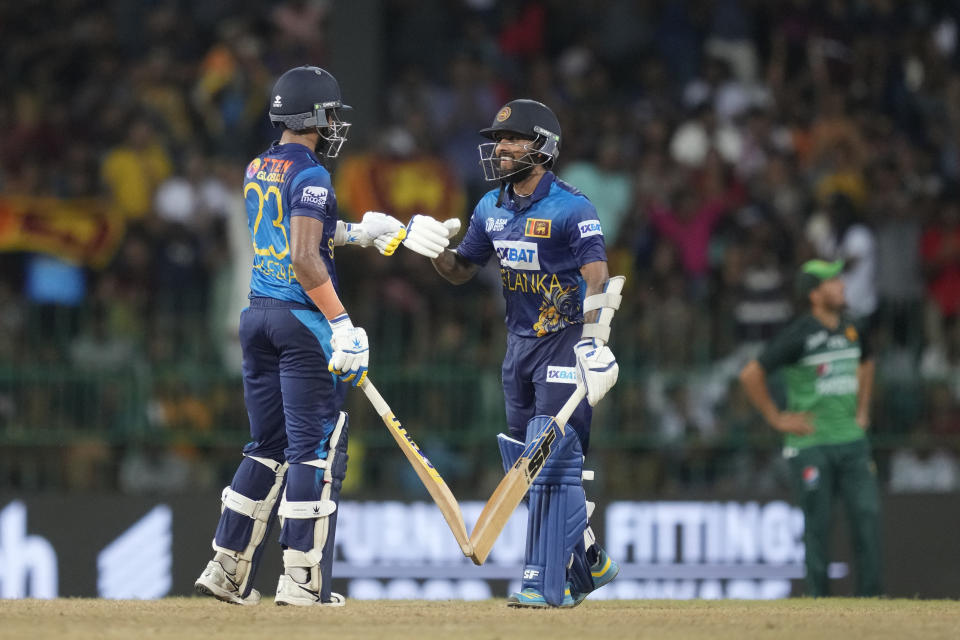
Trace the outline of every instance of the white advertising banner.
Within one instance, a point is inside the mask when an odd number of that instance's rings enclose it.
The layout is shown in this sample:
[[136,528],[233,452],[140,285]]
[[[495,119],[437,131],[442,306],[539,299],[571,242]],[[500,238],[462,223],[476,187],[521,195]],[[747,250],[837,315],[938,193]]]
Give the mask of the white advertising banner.
[[[0,598],[78,596],[145,599],[192,593],[192,581],[206,562],[218,512],[211,500],[179,498],[159,503],[130,498],[92,499],[93,504],[79,506],[77,498],[64,499],[64,507],[49,507],[49,496],[42,505],[28,499],[0,502]],[[691,501],[614,501],[594,513],[594,526],[609,554],[620,563],[621,571],[616,581],[591,595],[591,599],[642,598],[780,598],[790,596],[795,581],[803,577],[803,518],[800,510],[785,502]],[[334,573],[338,586],[350,598],[483,599],[502,596],[518,588],[525,544],[526,510],[524,504],[515,512],[484,565],[479,568],[463,557],[438,509],[430,502],[372,501],[344,501],[340,506]],[[277,532],[274,528],[256,584],[269,591],[280,569]],[[467,526],[471,528],[484,504],[474,501],[461,504]],[[72,508],[93,524],[72,531],[56,518],[70,520]],[[848,571],[845,563],[833,563],[831,577],[842,578]],[[102,501],[104,514],[90,521],[89,514],[98,512]]]

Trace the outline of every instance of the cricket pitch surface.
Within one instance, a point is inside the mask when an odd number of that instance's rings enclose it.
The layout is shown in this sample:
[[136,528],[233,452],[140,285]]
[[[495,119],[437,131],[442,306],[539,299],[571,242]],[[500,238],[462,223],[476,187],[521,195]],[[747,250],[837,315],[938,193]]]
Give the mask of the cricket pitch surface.
[[769,601],[678,601],[656,600],[587,601],[577,608],[561,610],[509,609],[502,600],[475,601],[373,601],[349,600],[344,608],[275,607],[269,598],[252,608],[229,605],[207,598],[193,597],[145,601],[86,599],[0,600],[0,639],[124,639],[179,640],[319,638],[342,640],[381,638],[385,639],[520,640],[707,639],[711,640],[786,639],[900,640],[914,638],[928,640],[960,638],[960,602],[954,600],[796,599]]

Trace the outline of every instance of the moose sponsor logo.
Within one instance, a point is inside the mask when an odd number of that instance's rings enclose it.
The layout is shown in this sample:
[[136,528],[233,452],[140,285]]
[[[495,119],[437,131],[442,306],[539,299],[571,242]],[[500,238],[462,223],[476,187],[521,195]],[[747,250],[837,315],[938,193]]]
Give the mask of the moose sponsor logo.
[[326,188],[318,186],[309,186],[304,188],[301,198],[301,202],[305,204],[310,204],[320,206],[325,205],[327,200],[328,192]]

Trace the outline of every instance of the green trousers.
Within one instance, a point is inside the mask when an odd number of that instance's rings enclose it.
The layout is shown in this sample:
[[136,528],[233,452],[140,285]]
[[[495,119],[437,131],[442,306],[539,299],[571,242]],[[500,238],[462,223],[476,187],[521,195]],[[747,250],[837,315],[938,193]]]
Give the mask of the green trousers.
[[849,520],[856,566],[856,596],[878,596],[882,594],[881,561],[880,508],[875,466],[868,441],[864,439],[853,442],[835,445],[822,445],[799,449],[796,454],[789,458],[797,499],[805,518],[806,595],[814,597],[829,596],[827,568],[829,563],[829,543],[834,497],[838,494],[844,502]]

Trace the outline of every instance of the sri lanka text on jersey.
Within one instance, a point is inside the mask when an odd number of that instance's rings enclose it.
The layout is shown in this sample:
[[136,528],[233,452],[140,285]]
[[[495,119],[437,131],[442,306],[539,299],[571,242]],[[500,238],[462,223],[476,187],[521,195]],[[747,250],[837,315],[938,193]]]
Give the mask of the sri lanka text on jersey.
[[509,269],[501,268],[501,277],[503,285],[507,290],[513,292],[517,291],[523,293],[541,293],[548,296],[553,289],[563,289],[556,274],[534,274],[518,272]]

